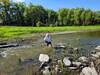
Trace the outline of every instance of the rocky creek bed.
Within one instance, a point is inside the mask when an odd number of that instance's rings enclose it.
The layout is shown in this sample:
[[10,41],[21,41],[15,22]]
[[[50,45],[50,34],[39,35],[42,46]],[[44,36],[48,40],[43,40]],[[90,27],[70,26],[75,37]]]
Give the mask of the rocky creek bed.
[[[1,42],[0,45],[2,47],[3,44],[3,48],[1,48],[0,49],[1,52],[6,51],[7,51],[8,54],[6,58],[4,58],[0,57],[0,71],[3,72],[7,73],[7,75],[41,75],[39,74],[35,74],[36,72],[38,73],[38,70],[41,63],[39,62],[38,58],[40,53],[46,54],[50,56],[51,59],[52,57],[53,62],[52,62],[55,66],[56,58],[58,61],[58,59],[62,60],[65,57],[69,57],[73,58],[74,61],[78,59],[78,58],[82,56],[88,57],[92,54],[90,53],[95,53],[95,49],[99,44],[100,46],[100,41],[99,32],[97,36],[96,32],[95,31],[93,35],[93,33],[89,33],[87,36],[87,33],[85,33],[79,34],[81,33],[75,34],[76,33],[72,34],[73,33],[69,34],[63,34],[53,35],[53,40],[54,38],[53,43],[54,47],[53,48],[49,48],[44,45],[43,38],[45,36],[41,35],[37,35],[39,36],[34,38],[35,37],[21,39],[17,39],[5,41]],[[75,75],[75,71],[71,71],[65,67],[64,69],[63,67],[65,75],[70,73],[70,75]],[[64,48],[60,47],[58,49],[57,45],[62,45],[63,47]],[[53,66],[52,64],[52,67],[54,70]],[[9,66],[7,65],[8,63],[9,65]],[[95,35],[96,33],[96,37]],[[5,44],[5,48],[4,46]],[[68,73],[65,73],[66,72]]]

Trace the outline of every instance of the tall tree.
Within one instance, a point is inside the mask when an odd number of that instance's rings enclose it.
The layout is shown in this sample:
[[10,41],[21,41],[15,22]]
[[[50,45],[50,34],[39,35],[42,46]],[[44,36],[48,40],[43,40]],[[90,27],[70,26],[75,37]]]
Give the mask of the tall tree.
[[92,21],[93,19],[91,10],[86,10],[85,19],[85,24],[88,25],[92,24]]
[[19,3],[10,2],[10,0],[0,0],[0,23],[1,23],[5,25],[19,25],[34,26],[38,25],[39,26],[46,26],[44,25],[49,26],[49,25],[52,26],[50,25],[55,26],[55,25],[58,26],[56,25],[64,26],[71,25],[69,26],[74,25],[87,25],[100,24],[100,11],[93,11],[89,9],[77,8],[72,9],[64,8],[63,8],[58,11],[56,11],[48,9],[48,10],[43,7],[40,5],[34,5],[31,3],[28,5],[27,5],[24,3],[17,2]]
[[43,22],[41,23],[46,23],[47,15],[47,13],[45,9],[41,6],[36,6],[31,4],[27,7],[26,12],[26,17],[28,17],[27,20],[27,22],[33,26],[36,26],[36,23],[39,21]]
[[68,23],[68,15],[69,9],[65,8],[63,8],[59,10],[58,13],[58,18],[60,25],[67,25]]
[[[77,8],[72,10],[74,10],[74,24],[77,25],[81,25],[82,24],[81,21],[81,15],[84,10],[83,8]],[[84,16],[84,15],[83,14],[83,16]]]
[[4,22],[4,24],[10,24],[10,19],[11,21],[10,16],[9,8],[10,6],[10,0],[0,0],[0,6],[1,8],[0,9],[2,14],[2,18]]
[[56,23],[58,19],[58,15],[55,11],[51,10],[47,10],[48,15],[47,24],[55,24]]
[[96,11],[94,15],[95,15],[94,20],[95,20],[95,24],[100,24],[100,11]]

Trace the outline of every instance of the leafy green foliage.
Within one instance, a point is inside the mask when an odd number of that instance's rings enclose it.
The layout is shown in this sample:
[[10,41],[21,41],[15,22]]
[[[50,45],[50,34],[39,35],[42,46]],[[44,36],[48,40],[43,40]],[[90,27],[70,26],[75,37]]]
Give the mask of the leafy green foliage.
[[20,2],[18,3],[10,2],[10,0],[0,0],[0,24],[5,25],[14,25],[19,26],[17,25],[26,26],[37,26],[37,24],[39,21],[44,24],[42,25],[45,26],[70,26],[74,25],[75,26],[90,25],[92,24],[93,25],[100,24],[100,12],[98,11],[93,11],[89,9],[79,8],[70,9],[66,8],[59,9],[59,11],[49,10],[51,9],[46,9],[40,5],[34,5],[31,3],[28,5],[27,5],[24,3],[20,3]]

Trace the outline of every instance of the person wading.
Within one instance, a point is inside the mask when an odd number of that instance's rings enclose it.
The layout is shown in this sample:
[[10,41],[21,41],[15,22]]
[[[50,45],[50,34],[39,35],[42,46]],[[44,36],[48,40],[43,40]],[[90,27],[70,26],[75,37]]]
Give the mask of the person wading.
[[44,40],[47,46],[51,46],[52,48],[52,39],[50,34],[49,33],[45,33],[47,34],[45,35]]

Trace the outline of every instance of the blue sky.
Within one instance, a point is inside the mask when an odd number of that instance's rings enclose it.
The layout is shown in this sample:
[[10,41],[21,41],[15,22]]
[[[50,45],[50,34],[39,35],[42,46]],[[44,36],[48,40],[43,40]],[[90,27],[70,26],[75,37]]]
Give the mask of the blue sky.
[[13,1],[20,2],[25,2],[27,4],[31,2],[32,2],[32,3],[37,5],[38,4],[43,6],[43,7],[55,10],[57,10],[61,8],[76,8],[77,7],[84,8],[89,9],[87,8],[94,10],[100,10],[100,0],[15,0]]

